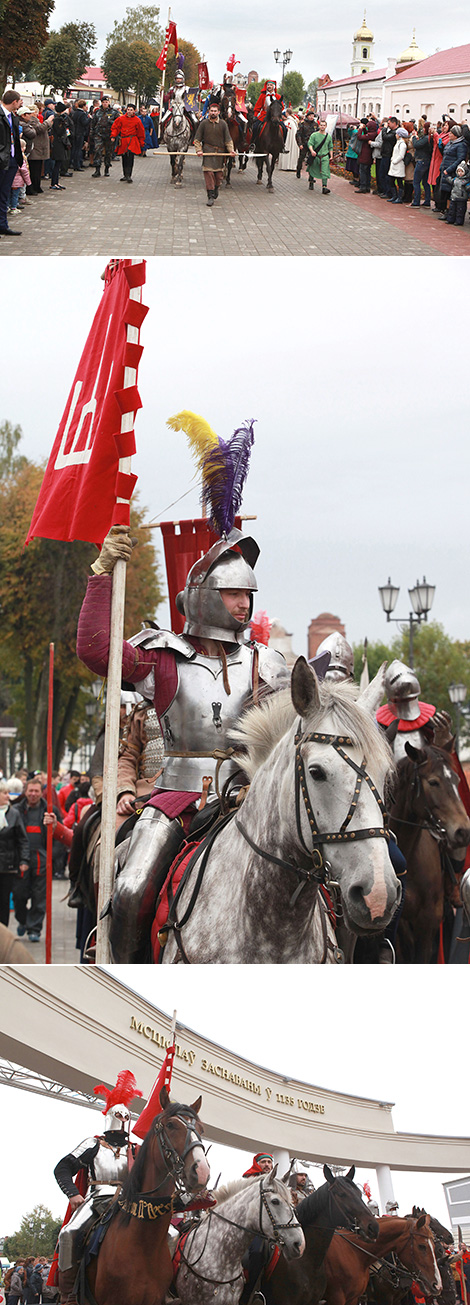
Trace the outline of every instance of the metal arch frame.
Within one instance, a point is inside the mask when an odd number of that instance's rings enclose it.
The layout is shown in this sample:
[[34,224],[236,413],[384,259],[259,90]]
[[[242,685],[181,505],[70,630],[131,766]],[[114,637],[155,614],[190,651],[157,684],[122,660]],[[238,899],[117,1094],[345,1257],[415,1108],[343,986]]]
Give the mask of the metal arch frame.
[[[73,1090],[55,1080],[25,1069],[11,1061],[0,1057],[0,1086],[8,1086],[52,1099],[94,1110],[101,1114],[103,1107],[103,1100],[93,1095],[90,1095],[78,1089]],[[130,1111],[131,1117],[138,1118],[138,1113]]]

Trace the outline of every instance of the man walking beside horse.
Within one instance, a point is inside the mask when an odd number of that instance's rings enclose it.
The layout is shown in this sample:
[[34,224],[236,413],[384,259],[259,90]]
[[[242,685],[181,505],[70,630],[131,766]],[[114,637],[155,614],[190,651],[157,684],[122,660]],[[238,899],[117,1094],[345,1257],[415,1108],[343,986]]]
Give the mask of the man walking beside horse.
[[233,162],[235,157],[234,145],[226,122],[220,119],[219,104],[211,103],[209,110],[208,117],[200,122],[197,128],[195,136],[196,154],[203,159],[203,169],[207,195],[207,206],[213,206],[214,202],[218,197],[223,174],[223,164],[220,168],[220,156],[229,155]]

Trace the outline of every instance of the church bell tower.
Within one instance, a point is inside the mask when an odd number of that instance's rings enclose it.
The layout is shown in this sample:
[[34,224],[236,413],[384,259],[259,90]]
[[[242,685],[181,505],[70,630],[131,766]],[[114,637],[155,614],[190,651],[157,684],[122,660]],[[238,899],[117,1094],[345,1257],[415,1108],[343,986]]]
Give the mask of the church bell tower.
[[374,38],[373,34],[366,24],[366,11],[364,11],[364,17],[362,25],[356,32],[353,39],[353,56],[351,66],[351,72],[354,77],[374,70],[373,50]]

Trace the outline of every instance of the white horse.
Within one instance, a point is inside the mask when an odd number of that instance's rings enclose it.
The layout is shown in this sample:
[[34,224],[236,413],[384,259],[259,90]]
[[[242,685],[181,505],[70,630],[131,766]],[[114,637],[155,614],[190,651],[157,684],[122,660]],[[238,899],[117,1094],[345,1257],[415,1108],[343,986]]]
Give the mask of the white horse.
[[393,761],[389,745],[375,723],[375,712],[383,693],[383,668],[358,700],[357,686],[328,681],[320,684],[303,657],[293,668],[291,689],[273,695],[247,713],[235,735],[247,751],[240,762],[252,783],[242,807],[182,880],[170,913],[168,938],[163,955],[163,963],[333,963],[344,958],[337,948],[334,928],[322,898],[320,884],[339,886],[340,910],[346,927],[355,934],[383,932],[400,902],[401,889],[390,860],[380,793]]
[[171,104],[171,118],[164,130],[164,140],[170,155],[171,179],[174,184],[181,186],[184,162],[184,156],[188,149],[190,140],[191,130],[184,113],[184,107],[176,98]]
[[182,1305],[212,1305],[213,1297],[217,1295],[218,1305],[234,1305],[239,1300],[244,1281],[241,1259],[256,1234],[279,1246],[287,1260],[291,1260],[302,1255],[305,1247],[305,1238],[294,1211],[290,1189],[275,1177],[277,1165],[272,1172],[257,1179],[241,1179],[213,1192],[218,1205],[205,1214],[195,1229],[190,1232],[183,1246],[181,1263],[176,1276],[176,1291]]

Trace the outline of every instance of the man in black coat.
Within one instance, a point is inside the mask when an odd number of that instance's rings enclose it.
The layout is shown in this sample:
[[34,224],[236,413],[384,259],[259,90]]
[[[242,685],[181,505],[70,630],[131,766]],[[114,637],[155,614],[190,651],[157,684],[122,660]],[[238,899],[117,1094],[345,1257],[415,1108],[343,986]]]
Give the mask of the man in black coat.
[[[24,796],[16,806],[23,816],[29,847],[29,863],[26,870],[20,871],[13,888],[16,918],[18,922],[17,934],[21,937],[27,933],[29,942],[39,942],[46,908],[46,846],[47,836],[44,815],[47,810],[47,802],[42,796],[42,787],[40,779],[34,778],[27,782]],[[58,820],[62,822],[62,815],[58,808],[53,806],[53,810]]]
[[22,105],[22,98],[18,92],[8,89],[4,92],[0,105],[0,236],[18,236],[22,233],[16,229],[12,230],[8,225],[8,211],[11,187],[18,168],[23,162],[23,156],[20,141],[18,121],[16,114],[18,110]]
[[7,781],[1,780],[0,785],[0,922],[8,927],[10,893],[19,871],[27,872],[29,866],[29,845],[22,815],[17,806],[10,805]]

